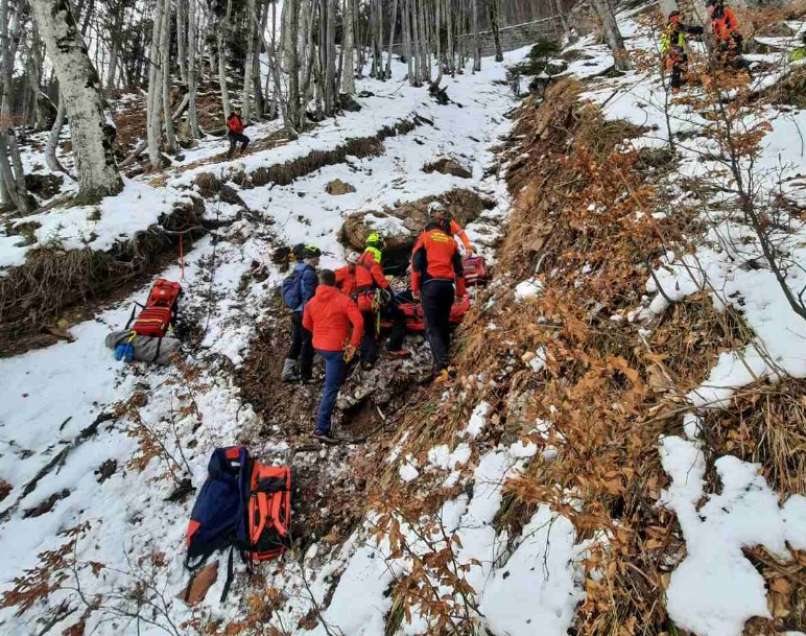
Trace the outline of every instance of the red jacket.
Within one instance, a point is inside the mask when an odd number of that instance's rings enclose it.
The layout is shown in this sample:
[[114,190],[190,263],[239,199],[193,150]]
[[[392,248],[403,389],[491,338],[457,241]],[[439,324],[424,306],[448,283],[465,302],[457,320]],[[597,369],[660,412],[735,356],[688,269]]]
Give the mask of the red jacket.
[[721,42],[726,42],[730,40],[739,27],[739,23],[733,10],[729,7],[726,7],[718,13],[715,12],[712,17],[712,28],[717,39]]
[[390,288],[390,286],[384,275],[382,268],[369,251],[365,251],[360,258],[356,266],[355,273],[357,290],[364,291],[371,289],[375,286],[384,289]]
[[416,293],[420,291],[422,285],[430,280],[444,280],[456,282],[456,290],[459,297],[464,296],[465,288],[461,255],[454,239],[440,229],[431,229],[422,233],[416,242],[412,257],[412,291]]
[[340,268],[335,271],[336,281],[336,285],[339,290],[346,295],[352,298],[354,293],[356,292],[356,266],[352,264],[349,264],[341,268]]
[[[319,285],[313,298],[305,306],[303,317],[303,327],[313,333],[313,345],[315,349],[329,352],[343,351],[349,337],[350,344],[357,349],[360,345],[363,333],[363,318],[355,303],[336,288],[324,285]],[[352,324],[352,334],[349,333]]]
[[243,122],[239,116],[232,114],[227,121],[227,126],[230,132],[238,134],[242,133],[244,129],[244,125]]

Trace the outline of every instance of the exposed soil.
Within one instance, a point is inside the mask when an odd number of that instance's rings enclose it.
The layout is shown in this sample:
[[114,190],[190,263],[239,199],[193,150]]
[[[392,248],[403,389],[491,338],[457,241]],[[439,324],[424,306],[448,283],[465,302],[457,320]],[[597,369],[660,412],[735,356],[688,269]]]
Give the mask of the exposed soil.
[[206,231],[202,228],[203,202],[194,198],[194,203],[178,207],[162,221],[160,226],[153,226],[128,241],[119,244],[111,251],[39,249],[30,252],[24,265],[12,269],[0,281],[0,357],[12,356],[32,349],[48,346],[61,339],[68,338],[64,327],[91,318],[106,303],[124,298],[177,257],[180,233],[184,232],[184,246],[186,250]]

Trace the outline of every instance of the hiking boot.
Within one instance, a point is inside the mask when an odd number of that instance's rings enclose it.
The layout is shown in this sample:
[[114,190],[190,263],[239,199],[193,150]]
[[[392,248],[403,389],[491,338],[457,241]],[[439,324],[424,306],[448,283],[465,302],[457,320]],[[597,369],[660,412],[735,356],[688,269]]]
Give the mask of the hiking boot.
[[284,382],[295,382],[300,380],[301,378],[296,360],[287,358],[285,359],[281,375],[281,380]]
[[315,431],[312,435],[314,439],[315,439],[322,443],[330,445],[335,445],[340,442],[332,436],[330,432],[323,432]]

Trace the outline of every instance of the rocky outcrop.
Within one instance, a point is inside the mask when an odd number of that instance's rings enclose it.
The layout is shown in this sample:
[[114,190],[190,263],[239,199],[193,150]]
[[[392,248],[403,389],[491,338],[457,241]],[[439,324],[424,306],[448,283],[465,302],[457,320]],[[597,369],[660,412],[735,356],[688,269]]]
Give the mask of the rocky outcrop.
[[356,190],[354,186],[339,179],[335,179],[327,184],[325,189],[327,193],[333,196],[338,196],[355,192]]
[[472,170],[463,164],[457,159],[453,157],[444,157],[427,164],[423,167],[423,171],[427,173],[437,172],[462,178],[468,179],[472,177]]

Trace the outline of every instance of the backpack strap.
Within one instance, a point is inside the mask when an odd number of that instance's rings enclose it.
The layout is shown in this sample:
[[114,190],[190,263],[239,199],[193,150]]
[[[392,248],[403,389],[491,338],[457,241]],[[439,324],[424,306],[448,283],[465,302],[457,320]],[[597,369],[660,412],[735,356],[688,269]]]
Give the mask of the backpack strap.
[[128,331],[135,318],[135,314],[138,307],[145,308],[143,305],[136,301],[134,301],[132,311],[130,317],[125,326],[124,330]]
[[220,601],[222,604],[225,601],[230,589],[233,578],[234,573],[233,554],[236,546],[232,545],[229,552],[227,569],[227,573]]

